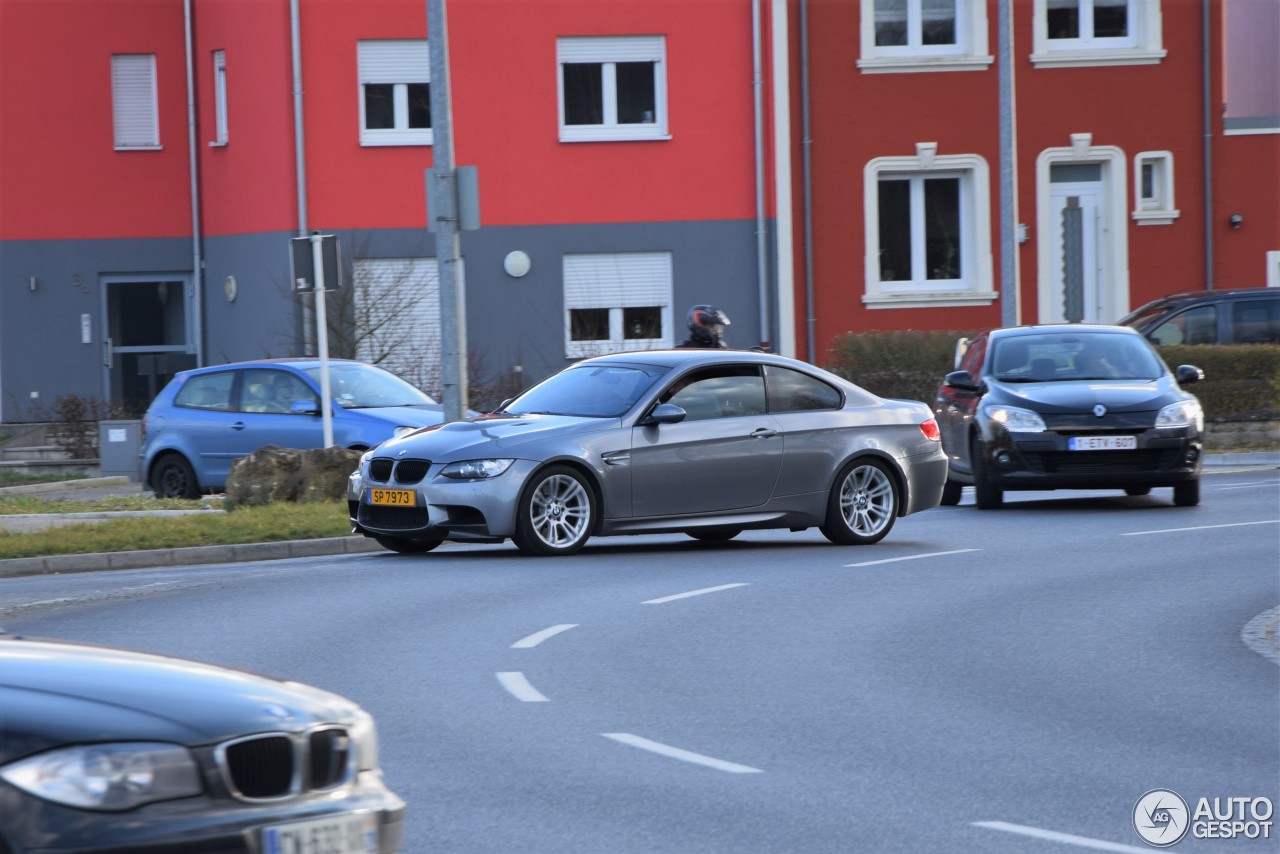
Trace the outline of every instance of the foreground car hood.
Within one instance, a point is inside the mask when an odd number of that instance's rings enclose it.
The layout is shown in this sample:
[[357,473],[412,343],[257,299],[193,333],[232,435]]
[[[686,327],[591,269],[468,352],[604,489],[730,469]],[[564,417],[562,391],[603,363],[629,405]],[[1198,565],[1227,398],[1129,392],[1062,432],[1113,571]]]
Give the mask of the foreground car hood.
[[123,650],[5,636],[0,641],[0,764],[65,743],[134,740],[204,743],[252,732],[291,730],[313,723],[350,721],[357,708],[350,701],[322,690],[253,673],[185,660]]
[[1134,412],[1155,410],[1175,400],[1169,380],[1158,380],[1144,382],[1111,380],[1107,381],[1051,382],[1028,384],[1008,384],[993,382],[990,385],[994,393],[987,399],[1017,406],[1023,406],[1044,413],[1089,411],[1097,403],[1114,412]]
[[502,453],[514,453],[514,449],[532,442],[571,434],[595,432],[604,429],[617,429],[620,425],[619,419],[547,415],[525,415],[487,414],[464,421],[456,421],[429,427],[386,442],[378,447],[378,456],[396,455],[403,451],[410,455],[441,462],[446,462]]

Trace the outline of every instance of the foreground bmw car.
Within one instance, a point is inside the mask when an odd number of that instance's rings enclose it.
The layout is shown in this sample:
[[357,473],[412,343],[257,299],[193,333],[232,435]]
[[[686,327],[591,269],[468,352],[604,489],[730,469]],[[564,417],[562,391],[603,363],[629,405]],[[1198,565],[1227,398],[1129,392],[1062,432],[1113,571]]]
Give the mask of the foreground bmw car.
[[351,701],[310,686],[196,662],[129,651],[0,634],[0,852],[7,854],[124,854],[323,852],[330,854],[391,854],[399,849],[405,804],[381,782],[374,720]]
[[748,529],[816,527],[837,544],[871,544],[885,537],[897,517],[937,506],[948,469],[931,411],[921,402],[882,399],[830,373],[793,359],[754,352],[671,350],[618,354],[585,360],[564,369],[487,415],[422,429],[388,441],[365,454],[349,481],[348,500],[353,529],[398,552],[426,552],[448,540],[496,543],[510,537],[522,551],[537,555],[571,554],[595,536],[681,531],[699,540],[727,540]]
[[934,407],[951,467],[942,504],[958,504],[963,486],[972,484],[979,509],[1000,508],[1005,490],[1086,489],[1122,489],[1129,495],[1146,495],[1155,487],[1172,487],[1175,505],[1198,505],[1204,418],[1198,399],[1179,387],[1204,378],[1199,368],[1183,364],[1173,374],[1142,335],[1129,327],[1064,324],[998,329],[969,341],[955,371],[947,374],[938,391]]

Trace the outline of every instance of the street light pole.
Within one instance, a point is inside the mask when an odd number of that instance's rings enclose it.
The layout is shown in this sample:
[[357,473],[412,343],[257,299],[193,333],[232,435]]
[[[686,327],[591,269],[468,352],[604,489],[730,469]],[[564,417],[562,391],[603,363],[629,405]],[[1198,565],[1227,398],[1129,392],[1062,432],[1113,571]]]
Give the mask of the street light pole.
[[429,207],[428,214],[435,234],[440,297],[442,392],[445,419],[449,421],[460,420],[465,417],[468,394],[466,365],[465,282],[460,263],[461,258],[453,143],[446,12],[445,0],[427,0],[428,46],[429,53],[431,121],[433,134],[433,168],[427,172]]

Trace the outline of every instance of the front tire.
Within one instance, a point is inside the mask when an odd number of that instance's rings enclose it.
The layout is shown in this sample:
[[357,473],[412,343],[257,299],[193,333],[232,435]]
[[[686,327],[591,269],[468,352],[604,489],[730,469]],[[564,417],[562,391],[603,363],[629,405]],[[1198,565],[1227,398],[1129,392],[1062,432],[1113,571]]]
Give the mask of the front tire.
[[840,545],[868,545],[880,541],[891,529],[898,514],[900,503],[899,489],[896,480],[883,463],[873,460],[855,460],[844,468],[838,476],[829,496],[826,522],[819,528],[827,540]]
[[552,465],[536,473],[521,495],[517,509],[517,522],[513,540],[520,550],[532,555],[545,556],[572,554],[582,548],[592,533],[596,520],[596,503],[593,491],[583,476],[569,466]]
[[989,476],[981,442],[976,437],[972,442],[970,447],[971,461],[974,483],[975,500],[979,510],[1000,509],[1003,505],[1003,490],[992,482]]
[[191,465],[181,454],[169,453],[160,457],[153,469],[151,483],[156,498],[172,498],[195,499],[200,496],[201,490]]
[[1195,506],[1199,504],[1200,500],[1200,484],[1198,479],[1195,480],[1176,484],[1173,488],[1173,501],[1176,506]]
[[443,543],[443,539],[413,540],[382,536],[373,537],[380,545],[389,550],[402,554],[421,554],[433,550]]

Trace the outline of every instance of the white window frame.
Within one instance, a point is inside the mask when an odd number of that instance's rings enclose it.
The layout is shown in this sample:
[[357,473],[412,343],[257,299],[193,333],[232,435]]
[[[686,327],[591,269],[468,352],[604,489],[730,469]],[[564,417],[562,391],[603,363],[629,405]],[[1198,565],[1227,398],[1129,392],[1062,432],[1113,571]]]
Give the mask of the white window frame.
[[[991,211],[989,167],[985,159],[976,154],[936,155],[936,143],[918,143],[916,157],[884,157],[873,159],[864,168],[864,270],[865,292],[861,300],[868,309],[947,306],[990,305],[997,297],[994,287],[991,247]],[[961,278],[954,280],[880,281],[879,187],[882,176],[921,178],[932,177],[959,177],[962,260]]]
[[111,59],[111,70],[114,147],[118,151],[160,150],[158,107],[155,54],[112,54]]
[[229,139],[228,128],[226,50],[215,50],[212,54],[214,78],[215,139],[208,144],[212,147],[219,147],[227,145]]
[[[614,352],[668,348],[674,346],[672,306],[672,256],[670,252],[632,252],[564,254],[563,258],[565,358],[574,359]],[[660,306],[663,336],[649,339],[626,339],[623,328],[623,308]],[[571,338],[571,312],[575,309],[609,309],[610,335],[608,340],[576,341]]]
[[[987,3],[983,0],[956,0],[956,45],[937,45],[877,46],[875,42],[875,0],[860,0],[860,37],[861,53],[856,65],[864,73],[900,73],[981,70],[991,65],[995,59],[989,54]],[[908,0],[908,26],[918,34],[922,0]]]
[[[1124,38],[1109,38],[1049,39],[1048,34],[1048,0],[1033,0],[1033,52],[1029,58],[1036,67],[1064,67],[1141,65],[1158,64],[1167,54],[1162,41],[1162,0],[1127,0],[1130,35]],[[1093,0],[1078,0],[1083,5]]]
[[[399,40],[362,40],[357,42],[359,87],[358,91],[360,130],[360,145],[368,147],[387,146],[426,146],[434,143],[433,128],[409,128],[408,84],[430,83],[429,45],[426,39],[403,39]],[[394,110],[394,128],[367,128],[365,86],[370,84],[389,84],[393,86]]]
[[[1143,151],[1134,156],[1134,210],[1131,217],[1139,225],[1153,225],[1170,224],[1181,215],[1174,205],[1174,163],[1172,151]],[[1153,170],[1153,193],[1149,196],[1143,195],[1144,171],[1148,166]]]
[[[559,136],[560,142],[581,142],[635,140],[669,140],[670,136],[668,127],[665,36],[612,36],[608,37],[561,37],[557,39],[557,81]],[[598,125],[566,125],[565,117],[564,65],[569,63],[601,63],[603,67],[602,95],[603,103],[603,123]],[[616,65],[620,62],[654,62],[655,117],[653,123],[633,124],[619,124],[617,118]]]

